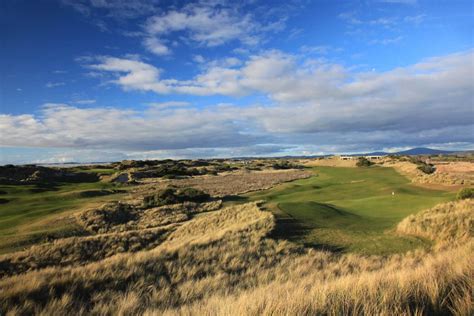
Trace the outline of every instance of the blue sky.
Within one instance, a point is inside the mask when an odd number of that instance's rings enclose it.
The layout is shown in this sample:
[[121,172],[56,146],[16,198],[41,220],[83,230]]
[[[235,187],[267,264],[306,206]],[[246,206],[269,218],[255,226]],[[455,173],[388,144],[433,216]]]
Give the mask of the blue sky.
[[87,161],[104,161],[130,159],[292,155],[394,150],[418,146],[451,149],[474,149],[474,108],[473,1],[374,0],[356,1],[195,1],[15,0],[2,3],[0,40],[0,163]]

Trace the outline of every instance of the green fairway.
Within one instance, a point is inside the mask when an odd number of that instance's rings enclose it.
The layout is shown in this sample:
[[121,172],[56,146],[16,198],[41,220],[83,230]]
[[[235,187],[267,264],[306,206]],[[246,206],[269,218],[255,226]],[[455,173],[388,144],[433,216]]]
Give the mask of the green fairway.
[[409,215],[453,198],[453,193],[423,188],[411,184],[409,180],[399,174],[392,168],[375,167],[367,168],[350,168],[318,167],[313,169],[315,176],[310,178],[281,185],[274,188],[245,195],[247,200],[266,200],[265,206],[277,214],[277,227],[274,235],[279,238],[286,238],[310,246],[330,249],[338,251],[352,251],[369,254],[386,254],[405,251],[417,247],[430,245],[427,241],[412,237],[397,236],[392,230],[400,220]]
[[62,215],[65,211],[75,210],[93,203],[102,203],[106,201],[119,199],[121,194],[112,190],[117,189],[112,183],[94,182],[92,183],[63,183],[47,186],[25,185],[0,185],[0,198],[2,202],[0,206],[0,253],[11,251],[44,239],[50,236],[66,235],[76,228],[71,221],[57,220],[58,215]]

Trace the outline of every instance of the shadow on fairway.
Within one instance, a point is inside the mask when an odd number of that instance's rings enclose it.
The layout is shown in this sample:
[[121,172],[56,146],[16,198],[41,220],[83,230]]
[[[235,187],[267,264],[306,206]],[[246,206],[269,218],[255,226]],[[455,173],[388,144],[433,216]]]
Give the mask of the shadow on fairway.
[[224,202],[227,202],[242,203],[248,202],[250,200],[246,197],[237,195],[227,195],[222,198],[223,203]]
[[42,184],[36,184],[35,188],[30,189],[29,191],[32,193],[41,193],[51,191],[58,191],[59,189],[58,185],[55,183],[46,183]]
[[318,250],[322,250],[334,252],[343,252],[346,250],[344,247],[340,247],[333,245],[326,244],[313,241],[305,241],[305,237],[309,235],[315,228],[314,225],[309,225],[304,223],[300,220],[294,218],[288,214],[275,214],[276,223],[274,228],[268,237],[278,240],[286,240],[297,243],[302,244],[304,247],[311,248]]

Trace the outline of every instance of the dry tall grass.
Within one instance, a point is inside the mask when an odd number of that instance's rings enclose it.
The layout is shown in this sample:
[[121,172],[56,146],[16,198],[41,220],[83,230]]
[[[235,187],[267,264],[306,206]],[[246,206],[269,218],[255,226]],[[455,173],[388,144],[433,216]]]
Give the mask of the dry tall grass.
[[415,183],[426,184],[455,185],[474,186],[474,174],[470,171],[463,172],[458,170],[470,170],[474,164],[467,162],[453,162],[449,166],[434,164],[437,169],[433,174],[426,174],[419,170],[416,164],[406,161],[392,161],[388,160],[384,162],[384,166],[393,168],[411,180]]
[[409,235],[414,235],[431,239],[443,243],[458,243],[474,238],[474,200],[468,199],[460,201],[441,204],[417,214],[409,216],[397,225],[397,232]]
[[[254,171],[237,171],[216,176],[207,175],[177,180],[163,180],[149,179],[148,183],[154,183],[148,186],[148,190],[153,191],[171,185],[179,187],[191,187],[202,190],[215,197],[222,197],[228,195],[234,195],[241,194],[253,191],[268,189],[278,184],[299,179],[307,178],[313,175],[312,171],[290,169],[288,170],[276,170]],[[138,191],[138,195],[147,194],[147,188],[146,186],[141,186]]]
[[343,160],[339,158],[341,157],[327,157],[329,158],[317,159],[312,159],[305,162],[304,165],[310,167],[326,166],[331,167],[350,167],[354,168],[356,167],[357,159],[349,160]]
[[[274,219],[271,213],[261,211],[254,202],[203,214],[180,225],[158,246],[150,250],[119,254],[84,266],[52,267],[4,278],[0,282],[0,310],[10,315],[27,314],[116,314],[127,315],[131,314],[244,315],[264,315],[313,314],[330,315],[363,314],[369,315],[472,314],[472,285],[474,274],[473,256],[474,244],[471,235],[462,233],[449,234],[449,238],[463,237],[450,248],[446,247],[431,252],[419,251],[389,257],[365,256],[302,249],[290,243],[266,238],[274,226]],[[417,218],[411,222],[409,232],[420,230],[419,225],[439,224]],[[463,202],[456,202],[452,209],[464,209]],[[454,224],[457,230],[464,230],[466,226]],[[465,206],[472,210],[472,200]],[[446,212],[455,217],[458,212]],[[419,216],[425,219],[426,213]]]

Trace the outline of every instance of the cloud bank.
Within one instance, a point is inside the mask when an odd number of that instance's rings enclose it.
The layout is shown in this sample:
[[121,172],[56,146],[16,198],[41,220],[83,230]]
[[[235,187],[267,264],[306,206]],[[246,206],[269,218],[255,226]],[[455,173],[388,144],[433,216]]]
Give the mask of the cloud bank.
[[327,63],[277,51],[271,51],[236,62],[207,62],[200,74],[187,80],[163,78],[159,68],[139,60],[113,57],[99,57],[86,66],[112,76],[110,83],[128,90],[149,91],[159,94],[221,95],[236,96],[259,94],[268,100],[263,104],[233,105],[217,105],[200,108],[190,103],[179,101],[152,104],[145,110],[127,110],[109,107],[82,108],[66,104],[45,104],[38,115],[0,115],[0,146],[114,150],[142,153],[196,155],[207,156],[220,150],[232,153],[259,154],[284,153],[286,149],[307,154],[333,151],[427,145],[436,146],[465,146],[474,142],[474,86],[473,73],[474,53],[470,51],[428,59],[413,65],[384,72],[355,73],[341,65]]

